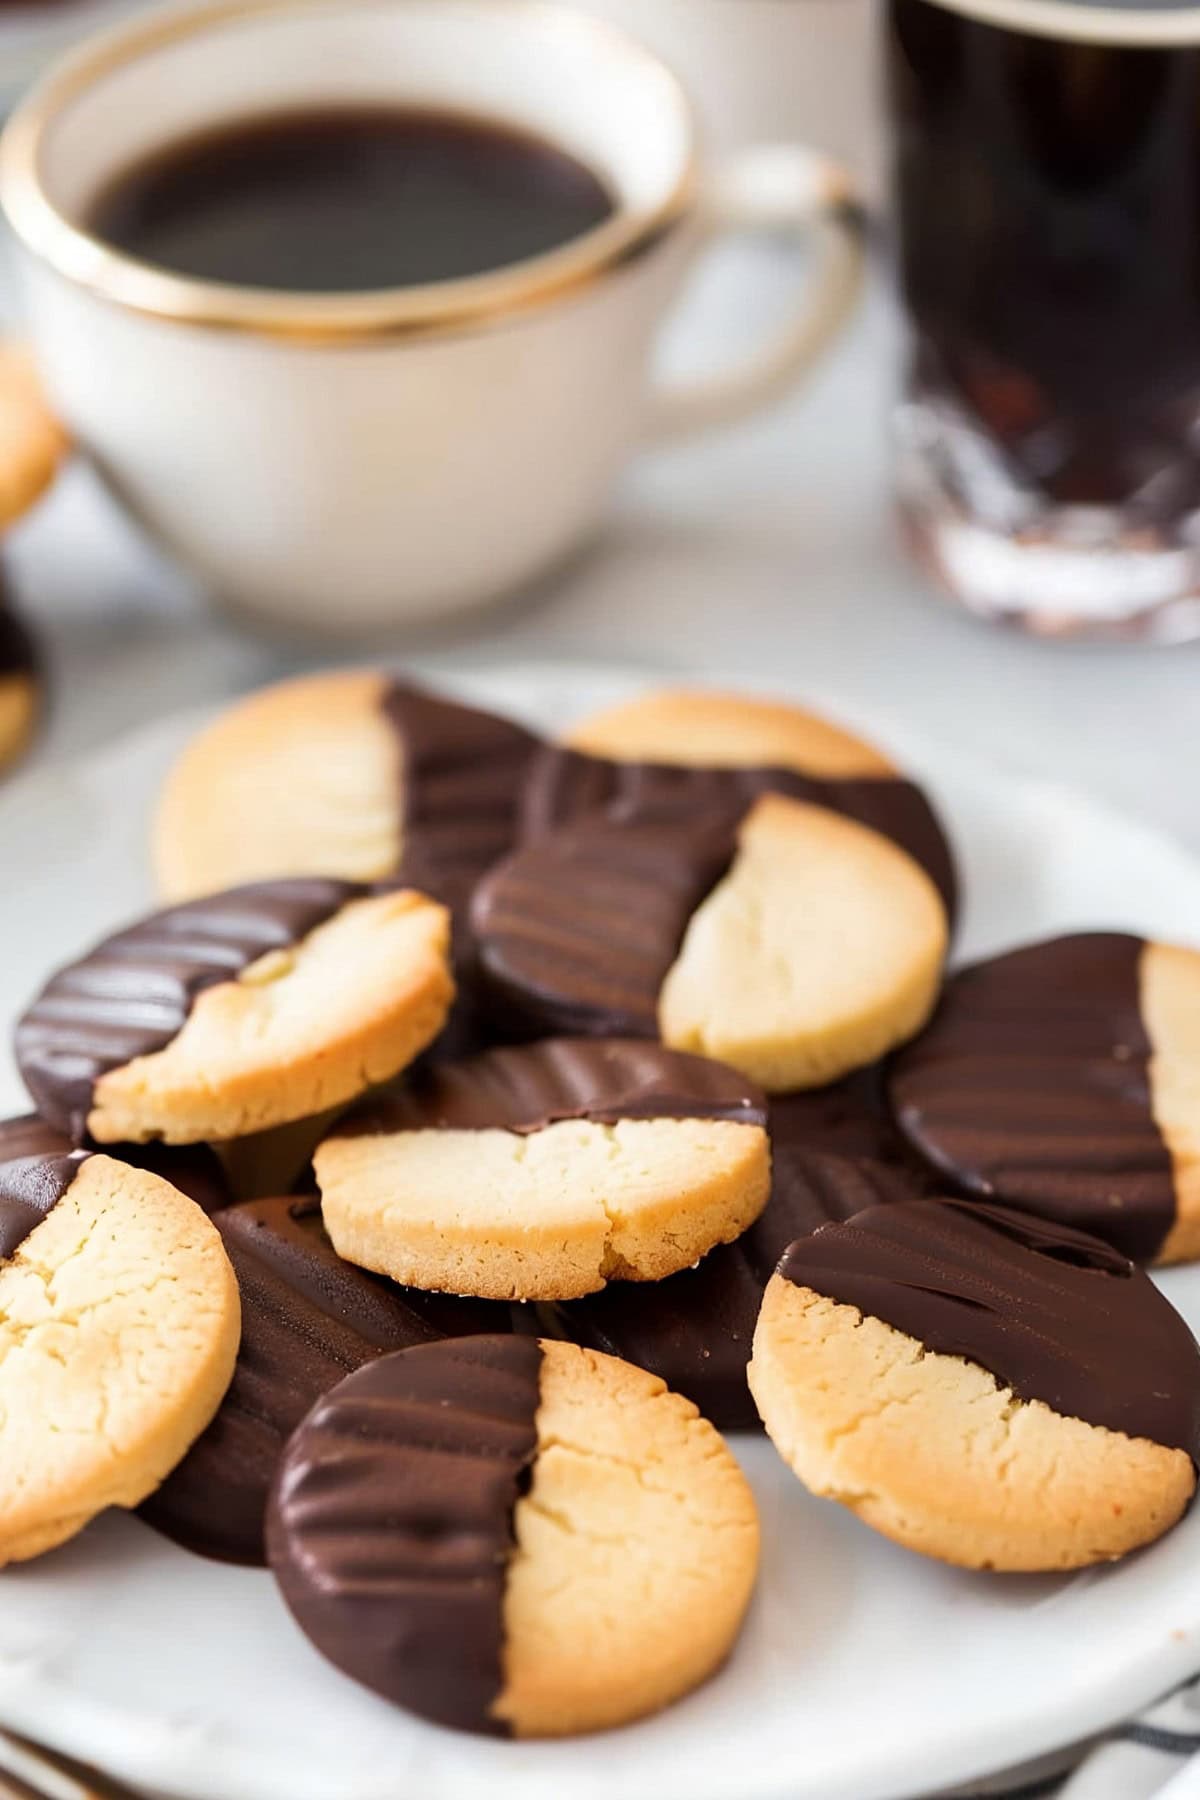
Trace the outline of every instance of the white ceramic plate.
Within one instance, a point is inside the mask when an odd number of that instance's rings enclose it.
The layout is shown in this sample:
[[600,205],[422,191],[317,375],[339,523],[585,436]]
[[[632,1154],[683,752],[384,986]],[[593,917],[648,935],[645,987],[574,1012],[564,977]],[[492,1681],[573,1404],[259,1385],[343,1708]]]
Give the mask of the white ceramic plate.
[[[896,1800],[1015,1762],[1100,1728],[1200,1667],[1200,1507],[1164,1542],[1116,1567],[1068,1578],[977,1577],[925,1562],[879,1539],[839,1508],[807,1497],[764,1442],[742,1436],[733,1443],[757,1491],[765,1535],[760,1591],[731,1665],[701,1692],[652,1721],[600,1738],[555,1745],[518,1745],[465,1738],[417,1723],[359,1689],[326,1666],[292,1625],[267,1574],[210,1564],[167,1543],[132,1518],[106,1517],[62,1551],[0,1577],[0,1721],[147,1787],[195,1800],[633,1800],[683,1792],[692,1800]],[[1020,779],[923,742],[899,722],[875,718],[869,728],[931,787],[955,837],[967,889],[960,953],[977,956],[1055,929],[1106,925],[1200,941],[1200,865],[1171,842],[1056,785]],[[45,970],[148,902],[144,824],[160,775],[194,719],[140,733],[80,767],[19,782],[1,798],[0,1018],[11,1018]],[[626,674],[576,667],[524,667],[458,679],[464,693],[549,727],[642,683]],[[1172,1272],[1161,1285],[1200,1328],[1200,1268]],[[0,1105],[21,1106],[20,1087],[4,1053]],[[808,696],[837,712],[835,696]]]

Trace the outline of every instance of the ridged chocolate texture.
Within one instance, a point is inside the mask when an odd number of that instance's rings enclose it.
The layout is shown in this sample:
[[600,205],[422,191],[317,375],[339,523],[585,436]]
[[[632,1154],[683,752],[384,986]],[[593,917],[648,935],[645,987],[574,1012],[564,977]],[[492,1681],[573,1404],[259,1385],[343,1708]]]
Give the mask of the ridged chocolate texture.
[[1087,933],[1030,945],[965,970],[950,980],[928,1031],[897,1056],[890,1075],[890,1095],[898,1125],[908,1142],[961,1192],[1023,1207],[1101,1235],[1136,1260],[1153,1259],[1176,1218],[1171,1157],[1153,1116],[1148,1067],[1151,1047],[1139,1008],[1139,971],[1143,939],[1119,933]]
[[212,1424],[140,1512],[149,1523],[189,1549],[226,1561],[256,1565],[265,1561],[264,1530],[267,1497],[287,1439],[316,1401],[342,1378],[383,1353],[451,1337],[508,1331],[511,1309],[498,1304],[406,1290],[342,1261],[333,1250],[321,1224],[319,1199],[274,1198],[232,1206],[214,1218],[238,1280],[242,1306],[242,1338],[232,1383]]
[[691,812],[734,805],[742,812],[765,792],[776,792],[825,807],[861,822],[892,840],[926,870],[941,895],[951,922],[957,911],[957,878],[950,846],[936,814],[919,786],[898,777],[819,778],[780,768],[712,768],[615,761],[548,744],[531,764],[526,798],[523,836],[530,841],[589,812],[604,811],[628,818],[647,808],[681,805]]
[[716,811],[697,816],[639,814],[634,822],[594,814],[520,850],[501,864],[477,887],[472,915],[483,971],[502,1008],[521,1025],[539,1030],[598,1036],[657,1035],[658,993],[676,955],[688,920],[728,867],[734,853],[740,811]]
[[963,1358],[985,1369],[1023,1401],[1040,1401],[1060,1414],[1185,1452],[1200,1463],[1200,1350],[1183,1320],[1140,1268],[1103,1241],[1060,1224],[1011,1209],[965,1200],[917,1200],[863,1212],[843,1225],[827,1227],[789,1247],[778,1270],[787,1280],[891,1325],[936,1353]]
[[[74,1149],[69,1139],[33,1113],[0,1122],[0,1260],[7,1260],[66,1192],[89,1152]],[[205,1145],[177,1149],[159,1145],[114,1147],[106,1153],[163,1177],[210,1213],[227,1203],[230,1197],[218,1159]]]
[[557,1335],[626,1359],[660,1376],[671,1388],[688,1396],[720,1430],[759,1430],[760,1420],[747,1386],[745,1373],[764,1290],[784,1250],[794,1239],[873,1206],[910,1198],[924,1191],[924,1177],[899,1163],[887,1124],[872,1106],[869,1087],[858,1076],[824,1090],[771,1103],[772,1195],[759,1219],[735,1242],[714,1248],[697,1266],[653,1284],[614,1282],[594,1297],[537,1309],[546,1336]]
[[494,1050],[460,1062],[442,1062],[425,1070],[392,1097],[369,1104],[340,1126],[337,1135],[361,1135],[392,1131],[502,1129],[527,1135],[559,1121],[585,1120],[608,1124],[623,1120],[703,1118],[766,1126],[766,1097],[748,1080],[724,1064],[636,1039],[589,1040],[565,1038]]
[[820,781],[785,770],[700,768],[611,762],[549,747],[531,765],[522,844],[476,887],[472,918],[483,974],[516,1028],[593,1035],[656,1035],[658,995],[691,917],[734,860],[740,823],[755,800],[770,791],[828,807],[890,836],[926,867],[951,910],[956,890],[948,845],[921,791],[901,780]]
[[38,659],[34,639],[23,621],[4,604],[2,590],[0,590],[0,678],[36,673]]
[[54,974],[17,1025],[15,1044],[18,1066],[42,1116],[77,1142],[83,1141],[96,1083],[103,1074],[165,1047],[183,1027],[198,994],[209,986],[235,978],[262,954],[296,943],[350,901],[370,891],[361,884],[324,878],[302,878],[242,886],[156,913],[96,945],[85,957]]
[[536,1338],[482,1337],[422,1347],[383,1358],[346,1379],[316,1406],[289,1443],[268,1513],[267,1551],[285,1601],[312,1642],[337,1667],[387,1699],[437,1723],[499,1736],[506,1730],[490,1713],[503,1688],[503,1607],[515,1507],[536,1456],[541,1354]]

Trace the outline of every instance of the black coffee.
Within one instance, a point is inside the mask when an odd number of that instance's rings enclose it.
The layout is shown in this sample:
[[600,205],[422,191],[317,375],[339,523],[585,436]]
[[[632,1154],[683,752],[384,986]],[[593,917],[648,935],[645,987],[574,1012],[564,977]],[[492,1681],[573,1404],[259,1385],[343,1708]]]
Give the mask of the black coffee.
[[1131,522],[1172,519],[1200,502],[1200,47],[1144,48],[1058,39],[985,24],[924,0],[891,0],[888,39],[889,80],[896,123],[896,174],[902,283],[916,338],[910,391],[959,404],[984,426],[1013,481],[1062,505],[1127,506]]
[[86,222],[90,231],[130,255],[182,274],[229,283],[301,292],[366,291],[448,280],[489,271],[551,250],[608,219],[615,208],[612,194],[592,171],[570,154],[536,135],[478,118],[432,110],[328,107],[249,119],[179,140],[116,176],[92,204]]

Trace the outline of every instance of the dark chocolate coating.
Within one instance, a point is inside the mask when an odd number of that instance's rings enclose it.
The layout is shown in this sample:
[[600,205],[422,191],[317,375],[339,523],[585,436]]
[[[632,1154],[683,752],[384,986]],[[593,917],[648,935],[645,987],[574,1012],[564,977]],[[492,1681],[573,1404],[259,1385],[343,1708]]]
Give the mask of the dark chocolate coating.
[[949,847],[921,791],[901,780],[821,781],[782,769],[718,769],[610,762],[560,748],[544,750],[531,767],[525,810],[525,843],[494,868],[476,888],[472,916],[482,970],[499,1003],[518,1028],[592,1035],[656,1035],[658,996],[691,917],[734,860],[740,823],[755,800],[770,791],[828,807],[888,835],[927,868],[950,910],[956,901]]
[[213,1422],[155,1494],[141,1508],[141,1516],[170,1538],[201,1554],[236,1563],[263,1563],[266,1499],[288,1437],[318,1399],[346,1375],[386,1352],[452,1337],[508,1331],[514,1310],[505,1305],[407,1290],[339,1259],[323,1230],[317,1196],[258,1200],[230,1207],[215,1218],[240,1286],[243,1333],[232,1383]]
[[878,1068],[858,1072],[821,1090],[770,1100],[768,1120],[772,1152],[772,1195],[760,1218],[735,1242],[714,1248],[697,1266],[656,1283],[611,1282],[602,1292],[580,1300],[537,1308],[544,1332],[620,1356],[659,1375],[673,1389],[686,1395],[721,1430],[758,1430],[762,1426],[744,1377],[764,1289],[788,1243],[828,1222],[845,1219],[866,1208],[926,1192],[926,1176],[901,1148],[882,1105]]
[[1022,1401],[1041,1401],[1059,1414],[1183,1451],[1200,1464],[1200,1350],[1182,1318],[1138,1266],[1096,1237],[1027,1213],[967,1200],[922,1199],[867,1210],[842,1225],[828,1226],[790,1246],[778,1266],[785,1279],[889,1324],[937,1353],[964,1358],[988,1371]]
[[398,740],[402,845],[399,879],[445,904],[451,912],[453,956],[457,993],[449,1018],[429,1054],[431,1058],[472,1054],[495,1040],[477,976],[476,953],[470,923],[470,905],[476,884],[488,868],[513,849],[520,839],[525,777],[541,741],[522,727],[497,715],[457,703],[398,680],[384,692],[383,711]]
[[[7,1260],[66,1192],[90,1151],[73,1149],[70,1140],[32,1113],[0,1122],[0,1261]],[[161,1176],[210,1213],[227,1204],[230,1197],[219,1161],[207,1146],[176,1148],[159,1145],[112,1147],[106,1154]]]
[[180,1031],[198,994],[207,987],[235,978],[262,954],[294,944],[367,889],[361,884],[327,878],[298,878],[238,887],[150,915],[97,945],[87,956],[55,973],[18,1023],[15,1042],[18,1066],[42,1116],[77,1142],[83,1142],[96,1082],[105,1073],[165,1047]]
[[735,850],[740,811],[716,810],[698,816],[639,814],[634,822],[596,814],[562,828],[506,858],[476,889],[472,916],[483,972],[501,1007],[522,1026],[577,1035],[657,1037],[657,999],[692,914],[727,870]]
[[775,792],[826,807],[870,827],[892,840],[926,870],[942,897],[949,918],[953,923],[958,905],[957,877],[949,844],[939,819],[919,786],[899,777],[820,778],[793,770],[749,767],[716,768],[608,760],[561,746],[547,745],[531,764],[525,801],[523,837],[532,840],[589,812],[602,811],[625,817],[673,805],[693,814],[734,805],[741,812],[765,792]]
[[596,1040],[561,1038],[493,1050],[461,1062],[442,1062],[425,1070],[388,1099],[373,1101],[339,1126],[337,1136],[426,1129],[463,1130],[501,1129],[528,1135],[561,1120],[585,1120],[611,1124],[623,1119],[706,1118],[766,1126],[766,1098],[752,1083],[726,1065],[641,1040]]
[[1173,1224],[1176,1210],[1171,1157],[1153,1116],[1148,1068],[1151,1047],[1138,1005],[1142,938],[1118,933],[1086,933],[1026,946],[963,971],[949,981],[930,1027],[895,1057],[888,1083],[899,1128],[914,1149],[961,1192],[1018,1206],[1096,1233],[1136,1260],[1153,1260]]
[[4,603],[2,592],[0,592],[0,678],[35,674],[38,666],[38,657],[35,642],[23,620]]
[[757,1221],[735,1242],[714,1248],[694,1267],[655,1283],[612,1282],[596,1296],[537,1308],[545,1336],[558,1336],[615,1355],[653,1372],[692,1401],[721,1430],[758,1430],[761,1424],[745,1379],[755,1326],[766,1286],[787,1244],[827,1223],[849,1217],[865,1208],[911,1198],[920,1189],[918,1180],[900,1169],[863,1157],[843,1157],[818,1150],[776,1150],[771,1198]]
[[506,1728],[490,1714],[503,1689],[503,1606],[515,1507],[535,1458],[542,1351],[536,1339],[510,1336],[451,1341],[386,1356],[344,1380],[317,1404],[290,1441],[271,1497],[267,1529],[268,1557],[288,1607],[316,1647],[339,1669],[394,1703],[441,1724],[501,1736]]
[[34,1114],[0,1121],[0,1262],[11,1258],[23,1242],[65,1194],[87,1153],[73,1150],[69,1142]]

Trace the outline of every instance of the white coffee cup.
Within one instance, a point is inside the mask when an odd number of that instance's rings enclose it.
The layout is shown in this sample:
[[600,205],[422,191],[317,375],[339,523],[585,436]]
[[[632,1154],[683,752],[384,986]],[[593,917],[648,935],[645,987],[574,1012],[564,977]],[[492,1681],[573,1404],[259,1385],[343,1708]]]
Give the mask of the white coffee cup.
[[[238,607],[273,623],[370,630],[484,603],[556,564],[593,528],[617,470],[635,447],[733,420],[773,398],[808,368],[840,324],[856,292],[862,257],[860,216],[838,167],[796,146],[747,151],[711,174],[700,167],[692,108],[675,78],[653,55],[604,22],[532,0],[212,0],[99,36],[51,73],[13,116],[0,147],[0,198],[19,239],[35,343],[53,400],[112,488],[157,539]],[[526,125],[576,154],[608,181],[617,203],[608,221],[547,254],[469,279],[363,294],[290,294],[201,281],[136,261],[91,236],[80,223],[101,186],[156,147],[223,121],[328,102],[431,104]],[[654,339],[691,262],[714,230],[803,229],[815,249],[796,315],[779,335],[702,384],[661,393],[649,375]]]

